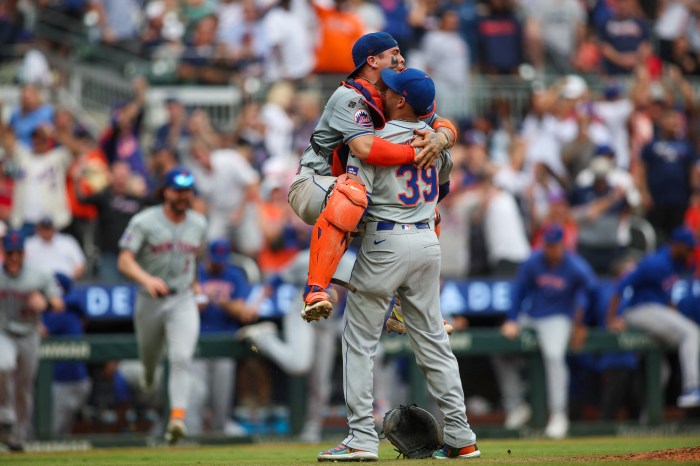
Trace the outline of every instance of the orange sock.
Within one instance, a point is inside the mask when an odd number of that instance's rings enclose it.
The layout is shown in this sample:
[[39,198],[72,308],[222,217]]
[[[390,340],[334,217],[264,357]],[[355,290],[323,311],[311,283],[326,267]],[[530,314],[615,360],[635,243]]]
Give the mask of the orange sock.
[[172,408],[170,412],[170,418],[173,419],[184,420],[185,416],[185,409],[179,408]]

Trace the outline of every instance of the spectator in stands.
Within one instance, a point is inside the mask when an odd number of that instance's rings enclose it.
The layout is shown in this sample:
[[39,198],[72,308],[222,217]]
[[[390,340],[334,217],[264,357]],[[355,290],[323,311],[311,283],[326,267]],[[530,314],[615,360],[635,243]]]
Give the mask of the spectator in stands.
[[44,268],[54,274],[61,273],[73,280],[81,278],[85,272],[86,260],[84,254],[75,238],[66,234],[57,232],[50,217],[44,217],[38,223],[36,229],[36,235],[28,238],[26,242],[26,262],[31,266]]
[[310,138],[317,124],[320,117],[322,108],[321,98],[319,92],[312,90],[304,90],[296,93],[296,100],[294,104],[294,129],[292,151],[296,156],[303,153],[309,143]]
[[441,115],[461,115],[468,106],[467,92],[470,79],[469,75],[470,53],[466,43],[459,33],[460,18],[456,9],[450,8],[443,8],[439,15],[439,28],[425,33],[421,45],[421,49],[425,63],[424,68],[436,84],[436,102]]
[[185,153],[189,147],[190,132],[187,124],[187,112],[185,107],[181,100],[174,96],[170,96],[165,99],[165,104],[168,116],[168,120],[156,130],[155,137],[154,146],[172,148],[179,153]]
[[[30,149],[17,141],[14,135],[0,121],[0,142],[4,147],[8,159],[5,163],[5,169],[11,173],[15,181],[13,192],[12,211],[10,220],[11,224],[21,227],[27,234],[32,234],[36,223],[45,216],[51,217],[55,226],[60,229],[67,227],[71,221],[71,214],[68,204],[66,190],[66,175],[73,158],[68,147],[74,147],[74,142],[70,134],[55,134],[50,126],[41,126],[32,131],[32,145]],[[64,142],[64,146],[54,147],[54,137]]]
[[269,54],[265,61],[265,71],[264,76],[266,81],[272,83],[285,79],[290,80],[299,80],[310,74],[314,66],[313,41],[311,32],[306,26],[302,17],[292,10],[291,0],[280,0],[262,17],[262,24],[269,49]]
[[228,56],[225,46],[217,41],[217,16],[209,15],[198,21],[190,39],[186,41],[178,64],[177,73],[178,78],[187,82],[194,82],[202,84],[222,84],[230,82],[230,68],[226,63]]
[[84,128],[79,128],[74,131],[74,136],[78,145],[78,156],[74,160],[68,171],[67,182],[67,196],[72,215],[72,222],[65,232],[70,234],[76,238],[83,249],[88,252],[94,230],[95,221],[97,217],[97,211],[94,206],[82,203],[78,198],[75,184],[81,184],[80,191],[87,195],[103,190],[109,182],[109,169],[105,156],[97,145],[95,140]]
[[585,32],[586,14],[579,0],[541,0],[531,3],[527,11],[527,18],[525,26],[525,39],[529,56],[537,69],[544,70],[545,65],[549,65],[559,73],[565,74],[571,72],[573,67],[572,59],[576,56],[576,52],[584,37]]
[[682,132],[681,115],[675,109],[669,108],[663,112],[658,135],[642,149],[637,180],[641,192],[644,205],[648,212],[646,217],[654,227],[660,242],[664,242],[674,228],[682,224],[691,194],[698,185],[698,171],[696,166],[697,160],[695,150]]
[[20,96],[20,103],[18,107],[13,110],[8,124],[15,134],[18,140],[27,147],[32,147],[32,133],[41,126],[46,125],[52,125],[54,117],[54,107],[50,104],[44,103],[41,94],[41,90],[36,86],[32,84],[25,84],[22,88]]
[[[265,146],[265,135],[266,131],[265,124],[261,115],[261,107],[259,103],[255,102],[247,102],[243,107],[236,121],[233,126],[233,131],[228,137],[231,141],[231,146],[239,146],[244,145],[249,147],[251,151],[250,163],[256,170],[260,170],[265,160],[270,158]],[[307,138],[303,147],[307,148],[309,139]],[[315,121],[313,128],[315,130]]]
[[141,44],[139,40],[141,13],[143,2],[140,0],[90,0],[90,9],[98,13],[98,24],[100,29],[102,42],[108,45],[117,47],[135,54],[141,53]]
[[[246,301],[250,292],[250,285],[244,271],[229,263],[231,248],[228,240],[217,240],[209,243],[206,259],[200,267],[198,276],[203,295],[198,297],[200,312],[200,331],[201,335],[230,334],[242,326],[258,320],[257,309],[248,305]],[[217,358],[195,359],[192,364],[193,383],[186,420],[186,426],[190,435],[202,434],[207,406],[211,411],[210,431],[214,432],[241,435],[245,433],[242,427],[230,419],[236,376],[236,361],[229,357]]]
[[296,91],[295,86],[290,82],[286,81],[282,81],[272,85],[269,90],[267,96],[267,101],[261,109],[260,116],[262,122],[265,126],[265,149],[270,158],[285,160],[289,160],[291,156],[293,137],[293,129],[294,123],[290,113],[292,110]]
[[[594,289],[596,280],[588,264],[580,257],[565,250],[563,243],[563,229],[555,224],[545,231],[543,250],[534,253],[521,267],[513,284],[511,308],[506,321],[501,327],[501,332],[506,338],[513,339],[519,335],[522,328],[533,328],[544,360],[548,403],[550,416],[545,431],[545,436],[557,439],[565,437],[568,432],[568,392],[569,374],[566,362],[566,353],[572,331],[583,325],[583,312]],[[513,360],[502,358],[494,358],[504,406],[508,414],[505,425],[510,428],[519,428],[529,420],[530,410],[524,401],[524,386],[517,372],[517,366]]]
[[578,187],[573,193],[572,198],[573,214],[579,226],[579,230],[577,252],[590,263],[597,274],[608,274],[612,263],[621,256],[624,247],[628,244],[630,239],[629,226],[625,220],[629,210],[629,206],[626,201],[625,191],[620,187],[613,186],[608,180],[609,175],[613,168],[611,160],[604,156],[598,156],[591,162],[590,169],[593,179],[590,184]]
[[88,195],[82,191],[80,185],[76,185],[78,198],[82,203],[96,206],[98,213],[96,235],[96,245],[99,251],[98,279],[106,283],[116,283],[126,281],[117,268],[117,259],[119,252],[119,240],[130,220],[146,203],[145,198],[130,191],[129,187],[130,177],[130,167],[126,162],[116,161],[111,167],[110,184],[104,189],[96,193]]
[[573,217],[566,195],[562,192],[550,194],[548,200],[548,211],[546,216],[537,224],[533,224],[531,237],[532,248],[536,250],[542,249],[544,245],[544,233],[553,225],[559,225],[562,229],[564,233],[563,238],[563,243],[566,250],[570,252],[575,252],[577,247],[578,239],[578,225]]
[[[596,148],[593,161],[597,158],[601,158],[608,161],[599,165],[596,161],[598,171],[605,174],[605,179],[612,189],[621,190],[628,207],[636,212],[641,206],[642,199],[639,191],[632,176],[629,171],[616,165],[615,162],[618,158],[613,147],[606,145],[601,145]],[[575,181],[575,188],[587,188],[592,186],[596,178],[596,168],[591,164],[578,175]]]
[[132,83],[135,94],[134,99],[128,102],[117,104],[112,116],[110,127],[105,130],[100,139],[100,145],[110,165],[118,160],[126,161],[129,165],[135,182],[140,183],[145,190],[147,176],[147,172],[140,140],[144,116],[144,110],[147,82],[143,77],[136,77]]
[[558,168],[559,173],[563,172],[560,155],[560,142],[557,136],[557,126],[558,120],[554,115],[555,109],[563,83],[562,81],[547,89],[538,88],[533,91],[530,100],[530,104],[525,117],[522,122],[520,133],[525,145],[525,169],[533,172],[533,167],[537,162],[545,161]]
[[630,154],[629,121],[635,106],[635,101],[639,98],[634,93],[630,93],[628,97],[623,94],[623,90],[619,84],[615,83],[610,83],[605,88],[603,94],[603,99],[593,102],[593,112],[605,125],[609,129],[612,139],[611,144],[615,157],[614,162],[616,166],[624,169],[628,169],[630,165]]
[[513,196],[506,191],[491,186],[486,189],[483,202],[485,202],[483,220],[484,237],[487,251],[490,273],[497,277],[509,277],[514,276],[518,268],[530,255],[530,248],[521,213]]
[[[674,309],[671,297],[671,289],[680,274],[689,272],[688,261],[696,244],[694,233],[687,228],[679,227],[672,231],[668,245],[642,259],[635,269],[621,280],[617,285],[608,307],[607,326],[611,331],[619,332],[628,327],[646,331],[667,344],[678,347],[682,378],[682,392],[676,401],[680,408],[700,407],[700,327]],[[632,291],[628,305],[621,318],[617,314],[623,294]]]
[[604,71],[610,75],[631,74],[638,64],[644,65],[651,54],[650,32],[643,18],[638,15],[638,7],[637,0],[616,0],[613,16],[604,22],[599,32],[602,45],[602,50]]
[[[19,0],[8,0],[0,4],[0,44],[3,44],[4,46],[16,44],[27,38],[27,21],[24,13],[18,6]],[[6,56],[4,52],[0,52],[0,63],[8,58],[14,58],[12,55]]]
[[[83,362],[72,362],[58,361],[53,364],[52,405],[52,432],[54,436],[63,437],[71,434],[75,417],[83,408],[89,397],[93,385],[88,375],[87,365]],[[79,338],[84,335],[84,313],[72,292],[72,281],[67,275],[56,273],[55,277],[61,289],[66,308],[65,312],[59,313],[43,313],[43,325],[47,335],[52,336],[70,336]]]
[[260,228],[264,241],[258,257],[258,264],[262,273],[266,276],[280,273],[288,267],[297,255],[300,249],[300,230],[308,236],[309,230],[303,227],[292,210],[287,200],[285,185],[282,180],[275,177],[269,177],[262,183],[263,199],[260,206]]
[[254,253],[258,247],[258,232],[256,207],[259,185],[259,176],[242,156],[232,149],[215,149],[205,141],[199,138],[193,138],[191,148],[193,161],[190,167],[197,183],[198,193],[208,204],[208,238],[213,239],[231,237],[233,229],[237,229],[235,244],[243,251]]
[[151,148],[151,154],[148,163],[149,170],[148,191],[152,195],[156,192],[159,187],[163,185],[167,172],[173,168],[177,167],[179,163],[175,149],[166,144],[156,141]]
[[496,74],[514,74],[523,60],[523,33],[521,24],[515,13],[512,2],[505,0],[487,0],[488,13],[479,16],[477,23],[477,47],[482,72]]
[[34,383],[39,361],[40,338],[39,329],[41,314],[50,308],[54,312],[63,312],[64,306],[59,290],[51,274],[42,268],[36,269],[24,263],[24,237],[20,231],[11,230],[3,238],[4,262],[0,272],[0,295],[3,299],[2,320],[0,327],[0,384],[3,388],[0,392],[0,443],[5,443],[11,451],[23,451],[23,443],[29,434],[33,407]]
[[314,73],[322,73],[349,74],[355,68],[351,53],[353,45],[364,33],[364,26],[360,18],[350,10],[348,0],[338,0],[335,6],[322,6],[320,2],[314,0],[313,4],[318,22],[318,37],[316,43]]

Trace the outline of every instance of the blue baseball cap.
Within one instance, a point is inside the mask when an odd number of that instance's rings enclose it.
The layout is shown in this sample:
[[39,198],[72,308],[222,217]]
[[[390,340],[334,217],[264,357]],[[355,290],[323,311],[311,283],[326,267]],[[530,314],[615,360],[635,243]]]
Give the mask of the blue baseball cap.
[[408,68],[400,72],[388,68],[381,71],[381,75],[383,82],[394,92],[404,97],[409,104],[418,115],[426,115],[433,112],[435,105],[434,101],[435,97],[435,86],[431,78],[424,71],[413,68]]
[[18,230],[9,230],[3,238],[3,247],[6,252],[15,251],[20,251],[24,249],[24,242],[25,238],[22,232]]
[[398,46],[398,42],[389,33],[383,32],[367,33],[358,39],[353,46],[352,51],[353,62],[356,68],[347,77],[352,78],[362,67],[367,61],[368,57],[377,55],[385,51]]
[[167,188],[171,188],[177,190],[194,190],[194,175],[188,170],[182,167],[178,167],[172,169],[166,173],[164,185]]
[[560,243],[563,239],[564,233],[563,229],[558,224],[553,224],[546,227],[543,234],[543,239],[545,243],[550,244],[556,244]]
[[226,263],[228,260],[231,252],[231,248],[230,243],[226,240],[214,240],[209,245],[209,257],[212,263]]
[[678,227],[674,229],[671,235],[670,240],[671,243],[676,243],[685,245],[691,248],[695,247],[697,242],[694,234],[689,228],[685,227]]
[[68,294],[71,291],[73,283],[70,277],[63,273],[57,271],[54,276],[64,295]]
[[594,154],[595,156],[599,156],[603,155],[607,156],[612,157],[615,155],[615,151],[610,145],[604,144],[596,147]]

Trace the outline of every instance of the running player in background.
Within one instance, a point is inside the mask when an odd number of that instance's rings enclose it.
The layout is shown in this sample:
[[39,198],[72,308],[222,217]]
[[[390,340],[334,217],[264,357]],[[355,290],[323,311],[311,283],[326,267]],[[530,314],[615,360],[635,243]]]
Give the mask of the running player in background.
[[54,278],[50,272],[24,265],[24,235],[19,231],[10,231],[3,237],[4,262],[0,275],[0,442],[5,443],[11,451],[23,451],[23,443],[26,439],[32,414],[33,402],[34,382],[39,361],[40,335],[39,331],[40,315],[49,308],[54,312],[61,312],[64,308],[59,289]]
[[[410,346],[444,417],[444,446],[432,454],[435,459],[480,457],[475,435],[468,424],[458,365],[444,327],[439,304],[440,246],[434,230],[435,210],[439,195],[439,182],[448,179],[452,164],[449,154],[445,152],[429,167],[418,167],[410,161],[390,167],[373,166],[351,153],[347,163],[346,177],[366,190],[371,200],[366,212],[367,226],[350,282],[358,291],[348,294],[342,337],[344,377],[344,388],[350,433],[337,447],[318,453],[318,461],[377,461],[379,442],[373,419],[372,369],[379,339],[383,330],[384,314],[395,292],[401,299]],[[432,109],[435,90],[433,82],[422,70],[408,69],[400,73],[385,68],[380,75],[388,88],[386,99],[387,114],[391,120],[377,134],[391,142],[409,144],[416,130],[430,129],[418,118]]]
[[155,371],[160,361],[164,343],[167,347],[167,355],[170,365],[168,388],[171,410],[165,436],[167,442],[173,444],[186,435],[184,422],[191,384],[190,368],[199,333],[200,319],[194,296],[202,293],[196,280],[197,258],[204,246],[207,226],[206,219],[200,214],[190,209],[193,198],[194,178],[190,172],[181,168],[174,168],[166,174],[163,192],[163,203],[145,210],[132,218],[120,241],[121,250],[118,261],[119,271],[140,285],[136,299],[134,321],[140,359],[144,366],[143,388],[146,392],[152,390],[155,382]]

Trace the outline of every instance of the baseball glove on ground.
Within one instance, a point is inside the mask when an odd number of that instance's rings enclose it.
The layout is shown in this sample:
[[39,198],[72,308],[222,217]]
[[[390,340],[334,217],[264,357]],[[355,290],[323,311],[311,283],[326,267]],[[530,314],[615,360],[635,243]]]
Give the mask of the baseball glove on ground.
[[405,458],[416,459],[430,457],[434,451],[440,448],[443,443],[441,428],[434,416],[427,411],[415,405],[401,406],[397,409],[392,409],[385,414],[383,421],[383,435],[395,446],[397,451]]

